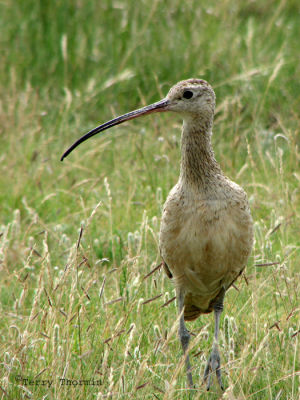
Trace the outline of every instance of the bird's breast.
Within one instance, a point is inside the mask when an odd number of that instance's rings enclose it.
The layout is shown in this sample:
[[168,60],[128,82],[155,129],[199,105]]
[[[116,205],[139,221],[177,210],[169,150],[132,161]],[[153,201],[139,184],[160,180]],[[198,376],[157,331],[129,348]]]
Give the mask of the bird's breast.
[[187,287],[193,292],[207,293],[216,291],[220,284],[229,285],[236,277],[244,267],[252,247],[252,221],[247,202],[244,198],[220,196],[214,196],[210,198],[188,195],[179,191],[175,188],[171,192],[166,202],[162,218],[160,236],[160,244],[161,254],[174,276],[176,282]]

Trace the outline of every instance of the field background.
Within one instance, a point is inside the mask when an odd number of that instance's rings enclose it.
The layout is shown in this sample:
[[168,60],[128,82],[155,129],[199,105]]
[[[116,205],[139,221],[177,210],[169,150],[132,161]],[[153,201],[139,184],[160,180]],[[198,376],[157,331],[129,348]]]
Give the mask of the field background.
[[[181,350],[177,337],[176,302],[161,307],[175,296],[173,285],[160,270],[143,279],[159,263],[158,236],[162,205],[170,189],[176,182],[179,170],[181,120],[173,114],[149,116],[114,128],[109,134],[90,139],[61,163],[59,159],[63,151],[86,131],[113,117],[162,98],[173,84],[182,79],[198,76],[209,81],[216,90],[217,104],[213,141],[216,156],[226,174],[247,190],[255,224],[255,246],[245,274],[227,294],[222,321],[220,344],[226,390],[222,395],[216,384],[208,394],[202,384],[202,376],[213,338],[213,315],[205,315],[187,326],[192,331],[191,358],[196,386],[193,399],[299,399],[299,277],[299,226],[300,222],[299,191],[300,62],[299,58],[300,8],[298,0],[192,1],[81,0],[73,1],[2,0],[0,4],[0,166],[0,399],[192,399],[187,390]],[[41,380],[54,380],[50,388],[43,386]],[[60,378],[72,380],[70,386],[62,385]],[[79,384],[84,378],[89,384]]]

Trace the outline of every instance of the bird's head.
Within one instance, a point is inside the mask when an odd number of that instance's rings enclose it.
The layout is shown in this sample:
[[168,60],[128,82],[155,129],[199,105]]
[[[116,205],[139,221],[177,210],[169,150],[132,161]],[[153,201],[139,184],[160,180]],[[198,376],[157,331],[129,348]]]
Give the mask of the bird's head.
[[182,114],[183,118],[190,116],[193,118],[200,118],[207,115],[213,116],[215,107],[215,94],[211,86],[206,81],[199,79],[189,79],[179,82],[171,88],[166,98],[168,101],[167,109]]
[[198,79],[187,79],[189,80],[180,81],[170,89],[166,97],[159,101],[150,105],[144,107],[120,116],[109,121],[99,126],[87,133],[76,141],[61,157],[61,161],[69,154],[80,144],[84,141],[100,132],[127,121],[141,116],[156,112],[161,112],[172,111],[181,114],[184,120],[197,120],[207,127],[211,125],[214,113],[215,105],[215,94],[211,86],[206,81]]

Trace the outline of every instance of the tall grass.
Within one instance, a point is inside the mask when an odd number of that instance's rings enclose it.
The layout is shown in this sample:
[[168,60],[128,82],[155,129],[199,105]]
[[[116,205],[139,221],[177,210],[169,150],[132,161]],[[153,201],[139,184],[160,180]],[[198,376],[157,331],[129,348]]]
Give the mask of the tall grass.
[[217,95],[217,108],[213,140],[216,156],[226,174],[244,187],[248,194],[255,223],[255,246],[245,274],[227,294],[221,332],[221,348],[226,393],[219,393],[216,384],[208,395],[201,380],[212,342],[214,320],[210,314],[187,326],[194,335],[190,345],[195,383],[194,398],[255,399],[299,399],[299,389],[299,222],[299,126],[300,122],[299,1],[188,1],[66,1],[5,1],[0,4],[1,61],[0,66],[0,136],[1,140],[0,209],[0,335],[0,394],[3,399],[33,398],[54,399],[188,399],[191,395],[186,388],[184,365],[177,336],[177,314],[173,286],[160,270],[146,277],[159,263],[158,234],[162,206],[168,192],[177,180],[180,151],[180,120],[171,115],[144,118],[116,128],[107,135],[91,139],[74,152],[63,164],[58,162],[63,150],[83,133],[100,122],[160,98],[180,79],[202,77],[212,83]]

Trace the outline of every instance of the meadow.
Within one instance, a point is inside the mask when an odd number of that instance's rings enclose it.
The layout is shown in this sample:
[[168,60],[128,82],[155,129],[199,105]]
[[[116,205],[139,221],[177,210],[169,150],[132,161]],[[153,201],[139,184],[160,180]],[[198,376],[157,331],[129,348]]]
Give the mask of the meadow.
[[[235,400],[254,399],[295,400],[300,398],[299,332],[300,197],[299,143],[300,119],[300,64],[299,60],[300,8],[298,0],[195,1],[71,0],[64,1],[2,0],[0,6],[0,302],[0,399],[226,399]],[[150,274],[160,262],[158,236],[162,206],[179,173],[181,120],[173,114],[153,115],[121,125],[84,143],[62,163],[60,158],[64,150],[85,132],[114,117],[162,98],[177,81],[193,77],[206,79],[214,87],[217,97],[213,142],[216,157],[226,175],[243,187],[247,192],[255,225],[255,244],[245,273],[227,293],[221,323],[220,344],[225,390],[222,394],[215,382],[210,392],[206,392],[202,377],[213,339],[213,315],[204,315],[187,326],[193,336],[189,347],[196,389],[187,391],[183,356],[177,334],[178,322],[173,283],[158,269]]]

